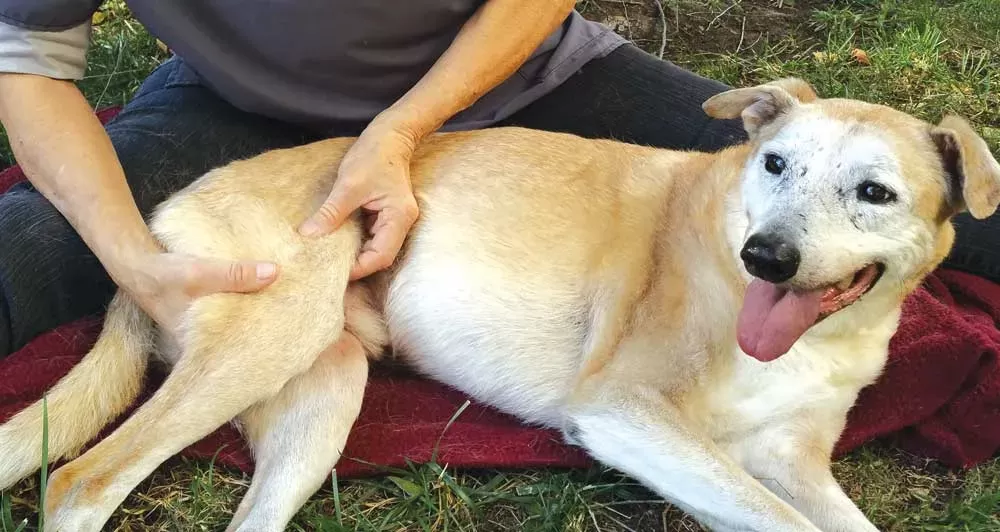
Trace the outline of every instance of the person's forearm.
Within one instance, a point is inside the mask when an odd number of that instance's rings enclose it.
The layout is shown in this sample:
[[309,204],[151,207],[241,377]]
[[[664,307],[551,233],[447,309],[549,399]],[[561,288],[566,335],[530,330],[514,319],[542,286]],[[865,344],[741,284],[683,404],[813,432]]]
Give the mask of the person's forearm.
[[32,75],[0,74],[0,120],[6,129],[13,152],[29,180],[67,219],[102,263],[116,283],[126,288],[137,282],[130,266],[141,257],[159,249],[137,208],[110,140],[87,101],[73,83]]
[[415,144],[426,135],[435,131],[448,120],[515,73],[545,39],[568,17],[576,3],[571,0],[488,0],[464,26],[451,45],[419,82],[399,100],[376,119],[377,123],[404,134]]

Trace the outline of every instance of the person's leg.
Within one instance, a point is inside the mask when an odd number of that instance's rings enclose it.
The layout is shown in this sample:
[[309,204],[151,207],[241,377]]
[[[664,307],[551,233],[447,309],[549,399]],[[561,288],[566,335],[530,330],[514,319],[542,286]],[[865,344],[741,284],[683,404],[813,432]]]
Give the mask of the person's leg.
[[1000,283],[1000,212],[984,220],[977,220],[967,214],[962,214],[953,219],[956,230],[956,239],[950,255],[943,262],[942,267],[958,270],[987,278],[994,282]]
[[739,120],[713,120],[705,114],[701,106],[709,97],[729,89],[727,85],[701,76],[645,52],[627,43],[603,58],[591,61],[554,91],[510,117],[500,124],[571,133],[590,138],[611,138],[627,142],[664,148],[714,150],[745,140],[747,136]]
[[[106,127],[141,211],[147,216],[158,203],[211,168],[270,149],[306,142],[314,137],[304,130],[242,112],[191,80],[181,63],[172,61],[162,66],[149,77],[131,102]],[[61,214],[39,193],[25,182],[0,196],[0,359],[17,350],[41,333],[73,320],[103,312],[115,288],[102,266]]]
[[[595,138],[611,138],[638,144],[677,149],[715,150],[746,139],[740,120],[714,120],[705,115],[700,105],[711,96],[731,88],[723,83],[705,78],[649,54],[631,45],[624,45],[604,58],[594,60],[556,90],[500,124],[564,132]],[[956,240],[952,253],[941,266],[968,272],[1000,283],[1000,213],[982,222],[964,214],[955,218]]]

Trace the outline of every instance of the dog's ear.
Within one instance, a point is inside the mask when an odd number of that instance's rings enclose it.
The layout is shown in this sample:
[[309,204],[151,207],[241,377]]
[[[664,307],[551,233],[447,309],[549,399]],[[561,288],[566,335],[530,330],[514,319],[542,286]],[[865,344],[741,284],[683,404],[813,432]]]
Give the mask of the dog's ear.
[[808,83],[796,78],[785,78],[753,87],[729,90],[713,96],[703,103],[702,108],[709,116],[719,119],[729,119],[742,118],[745,130],[752,137],[760,128],[797,105],[817,100],[816,94]]
[[974,130],[967,121],[957,116],[948,115],[936,126],[932,128],[930,133],[940,155],[951,186],[955,212],[967,211],[975,218],[982,219],[992,215],[1000,204],[1000,164],[992,154],[987,144]]
[[795,98],[799,102],[804,104],[813,102],[819,99],[819,98],[813,87],[807,82],[799,78],[791,77],[787,77],[767,83],[767,85],[780,87],[784,89]]

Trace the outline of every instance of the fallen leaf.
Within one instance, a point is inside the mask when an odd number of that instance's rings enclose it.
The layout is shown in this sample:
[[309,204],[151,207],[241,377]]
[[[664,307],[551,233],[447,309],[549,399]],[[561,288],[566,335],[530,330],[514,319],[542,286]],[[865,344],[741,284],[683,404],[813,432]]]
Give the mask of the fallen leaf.
[[871,64],[871,62],[867,52],[859,48],[855,48],[851,50],[851,55],[859,64],[867,66]]
[[107,18],[106,12],[101,11],[97,11],[93,13],[91,23],[95,26],[102,24]]

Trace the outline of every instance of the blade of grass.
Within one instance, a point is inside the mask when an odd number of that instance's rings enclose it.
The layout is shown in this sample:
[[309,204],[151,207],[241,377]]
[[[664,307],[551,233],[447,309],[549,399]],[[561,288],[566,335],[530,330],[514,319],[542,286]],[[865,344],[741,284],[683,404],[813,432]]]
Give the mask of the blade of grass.
[[27,519],[23,519],[19,525],[15,527],[12,512],[12,500],[10,494],[6,493],[0,493],[0,524],[2,527],[3,532],[22,532],[26,528],[28,521]]
[[334,501],[335,515],[338,523],[342,528],[343,524],[343,517],[337,473],[336,469],[334,468],[331,475],[331,488]]
[[439,451],[440,444],[445,434],[458,417],[469,407],[472,401],[466,400],[463,404],[452,416],[449,420],[439,436],[435,444],[430,461],[436,464]]

